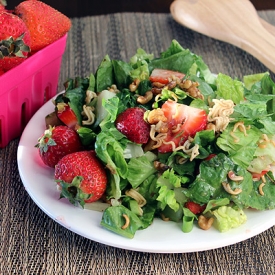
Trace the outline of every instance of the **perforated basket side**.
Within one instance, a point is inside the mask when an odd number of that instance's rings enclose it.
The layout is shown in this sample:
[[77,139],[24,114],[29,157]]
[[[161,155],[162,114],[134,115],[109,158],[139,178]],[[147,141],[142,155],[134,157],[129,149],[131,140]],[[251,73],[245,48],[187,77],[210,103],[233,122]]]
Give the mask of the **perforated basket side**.
[[25,126],[33,115],[42,105],[56,94],[57,90],[62,57],[65,50],[67,35],[65,36],[42,50],[36,53],[21,64],[0,77],[1,88],[0,93],[0,148],[5,147],[11,140],[20,136]]

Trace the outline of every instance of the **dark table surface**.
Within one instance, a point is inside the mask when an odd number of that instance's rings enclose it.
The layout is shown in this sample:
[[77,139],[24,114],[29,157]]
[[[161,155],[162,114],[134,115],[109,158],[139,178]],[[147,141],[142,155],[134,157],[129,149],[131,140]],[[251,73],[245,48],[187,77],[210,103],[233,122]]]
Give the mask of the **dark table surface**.
[[[150,275],[165,274],[173,275],[184,274],[218,274],[222,275],[237,274],[275,274],[275,244],[274,240],[275,230],[274,226],[258,235],[244,241],[224,247],[199,252],[171,254],[165,253],[151,253],[137,252],[104,245],[75,234],[47,216],[32,200],[25,189],[18,172],[17,161],[17,150],[19,139],[15,139],[7,146],[0,151],[0,274],[22,274],[26,275],[49,274],[55,275],[60,274],[146,274]],[[95,71],[105,54],[109,54],[111,58],[127,60],[135,53],[136,49],[140,47],[156,56],[170,45],[171,39],[176,39],[183,47],[188,48],[197,54],[201,55],[213,73],[221,72],[236,77],[254,73],[263,72],[267,70],[261,63],[250,55],[233,46],[196,33],[181,26],[175,22],[169,13],[117,13],[109,15],[91,16],[72,19],[72,28],[68,35],[67,46],[62,63],[58,91],[63,90],[63,83],[67,78],[77,76],[86,76]],[[275,25],[275,10],[258,12],[264,18]]]

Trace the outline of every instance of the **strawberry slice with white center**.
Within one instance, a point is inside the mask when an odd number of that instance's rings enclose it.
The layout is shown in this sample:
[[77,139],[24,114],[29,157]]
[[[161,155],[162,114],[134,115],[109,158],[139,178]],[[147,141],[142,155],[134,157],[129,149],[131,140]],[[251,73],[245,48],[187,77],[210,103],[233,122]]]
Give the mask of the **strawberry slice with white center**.
[[76,115],[73,110],[72,110],[68,104],[62,102],[57,104],[57,115],[60,120],[66,125],[70,128],[74,129],[77,124],[78,124],[78,120]]
[[167,84],[175,77],[180,78],[178,79],[183,79],[185,75],[186,74],[184,74],[180,72],[170,70],[162,69],[154,69],[151,74],[149,79],[150,79],[151,82],[158,82],[163,84]]
[[168,131],[167,136],[164,140],[164,142],[158,149],[159,153],[164,153],[171,152],[173,148],[171,144],[167,144],[165,143],[173,141],[176,147],[183,145],[189,136],[193,138],[196,133],[205,129],[207,122],[207,115],[205,110],[200,109],[181,104],[171,100],[167,100],[163,105],[162,108],[164,115],[167,119]]

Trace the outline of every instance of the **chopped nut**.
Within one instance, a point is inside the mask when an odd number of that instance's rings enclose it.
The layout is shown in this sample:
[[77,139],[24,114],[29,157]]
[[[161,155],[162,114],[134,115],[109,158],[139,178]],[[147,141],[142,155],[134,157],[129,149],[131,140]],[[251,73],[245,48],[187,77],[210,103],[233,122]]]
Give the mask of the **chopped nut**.
[[200,215],[198,218],[198,224],[201,229],[206,230],[210,229],[214,221],[214,218],[212,217],[208,218],[203,215]]
[[170,218],[165,216],[162,212],[160,215],[162,220],[165,221],[170,221]]
[[188,79],[184,79],[179,85],[181,89],[189,89],[192,85],[192,81]]
[[152,85],[152,87],[161,88],[162,88],[166,85],[165,84],[158,82],[153,82]]
[[112,86],[108,88],[108,91],[115,93],[118,93],[119,91],[116,85],[114,84],[112,85],[110,85]]
[[144,152],[152,151],[154,146],[156,143],[157,142],[151,139],[150,138],[146,145],[143,147]]
[[160,121],[165,122],[167,121],[167,118],[166,118],[162,109],[158,108],[153,110],[148,113],[147,120],[149,124],[156,124]]
[[145,104],[149,102],[151,99],[152,101],[153,95],[152,91],[147,91],[144,96],[138,96],[137,101],[137,102],[141,104]]
[[137,90],[139,83],[140,85],[140,80],[139,79],[135,79],[129,86],[129,90],[132,92],[135,92]]
[[168,124],[166,122],[160,121],[156,124],[155,130],[156,132],[161,133],[167,133],[169,129]]
[[162,172],[163,172],[169,169],[169,165],[168,167],[167,165],[162,163],[158,161],[154,161],[153,165],[154,163],[154,168],[159,171]]
[[162,88],[159,88],[153,87],[151,90],[154,95],[156,95],[161,94],[162,90]]
[[176,87],[177,83],[174,79],[173,81],[169,82],[167,86],[167,89],[170,90],[171,90]]

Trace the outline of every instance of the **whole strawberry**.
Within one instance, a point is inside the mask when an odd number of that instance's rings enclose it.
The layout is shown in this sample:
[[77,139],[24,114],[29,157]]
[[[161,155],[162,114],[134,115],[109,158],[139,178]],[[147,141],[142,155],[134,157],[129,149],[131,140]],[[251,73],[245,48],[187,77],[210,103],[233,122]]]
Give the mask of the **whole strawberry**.
[[127,109],[123,112],[118,115],[115,122],[116,128],[123,134],[131,141],[140,144],[144,144],[148,142],[150,134],[150,125],[144,120],[144,116],[145,110],[139,107],[133,107]]
[[34,0],[28,0],[20,3],[15,9],[15,13],[24,21],[28,28],[30,32],[31,40],[31,44],[30,46],[32,51],[37,51],[52,43],[60,38],[66,34],[69,30],[71,26],[71,22],[69,18],[60,12],[48,5],[40,1]]
[[45,165],[49,166],[54,168],[58,161],[66,155],[74,152],[82,150],[82,145],[79,136],[76,131],[66,126],[61,125],[54,127],[49,127],[44,133],[38,140],[37,148],[39,148],[39,153],[41,158]]
[[100,199],[104,193],[106,189],[107,181],[107,176],[105,168],[96,156],[95,151],[80,151],[82,152],[77,152],[67,155],[61,159],[58,163],[55,168],[55,178],[58,184],[61,188],[60,198],[67,198],[72,204],[77,205],[79,204],[83,207],[85,203],[89,203],[94,202]]
[[28,30],[24,22],[17,16],[9,12],[3,11],[0,14],[0,67],[2,72],[5,72],[13,68],[23,62],[27,57],[30,50],[30,35]]

